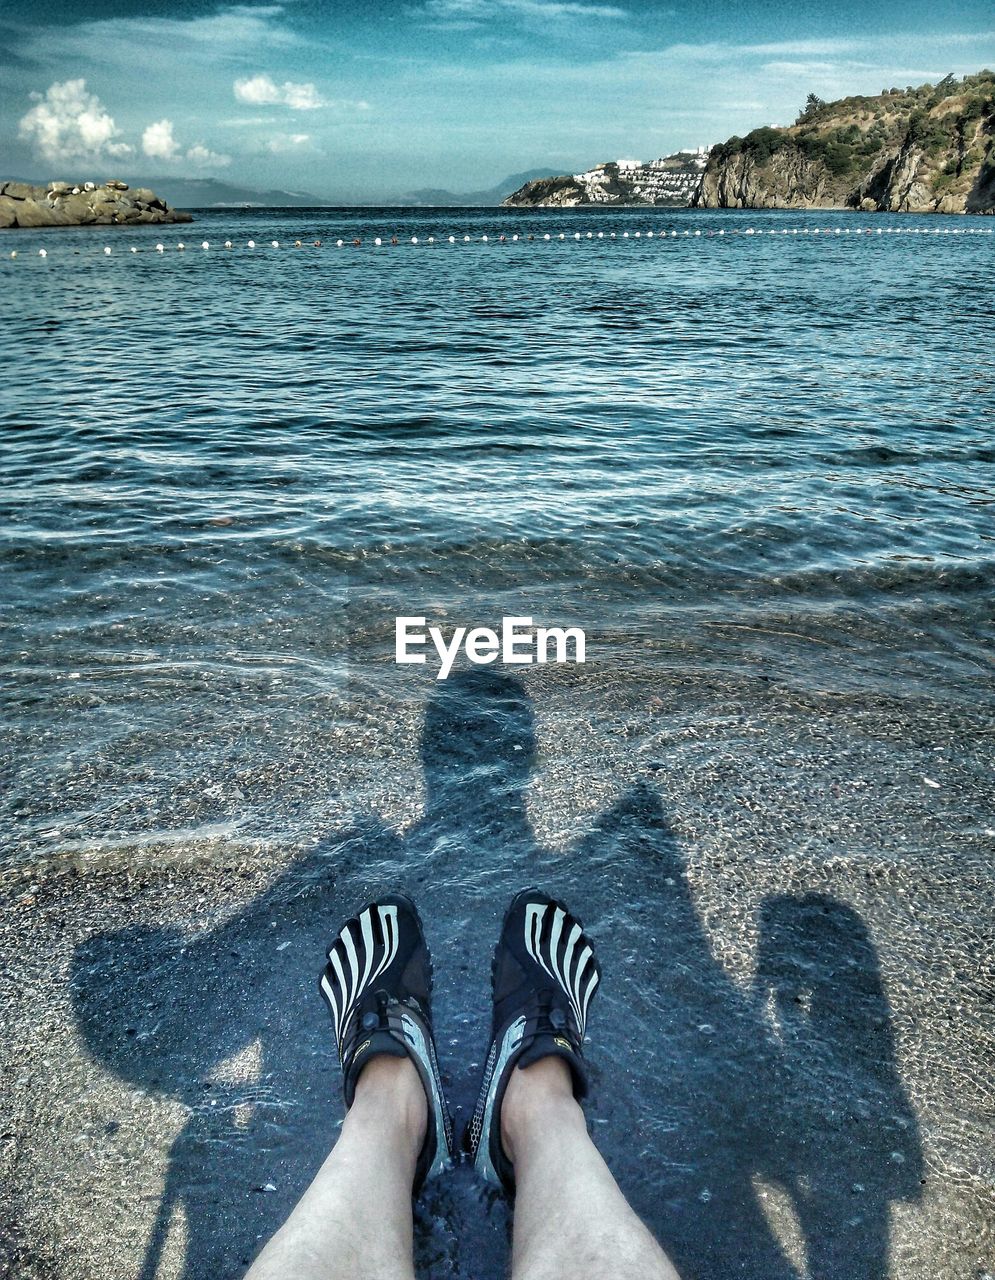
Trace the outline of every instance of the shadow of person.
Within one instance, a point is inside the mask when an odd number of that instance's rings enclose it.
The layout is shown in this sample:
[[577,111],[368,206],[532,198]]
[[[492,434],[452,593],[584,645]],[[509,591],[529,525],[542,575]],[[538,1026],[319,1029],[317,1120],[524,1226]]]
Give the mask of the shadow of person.
[[769,1036],[776,1050],[764,1099],[763,1127],[767,1134],[760,1175],[789,1195],[805,1244],[809,1276],[816,1280],[845,1275],[857,1280],[878,1280],[888,1274],[889,1209],[893,1200],[915,1200],[921,1195],[923,1160],[917,1122],[896,1069],[889,1010],[876,949],[863,920],[852,908],[820,893],[775,897],[763,902],[754,995],[765,1010]]
[[[889,1200],[915,1193],[920,1158],[915,1126],[894,1067],[886,1002],[867,930],[853,911],[827,898],[828,915],[807,899],[778,898],[762,904],[760,958],[754,982],[733,980],[716,957],[695,906],[686,864],[656,791],[644,782],[631,789],[567,851],[540,847],[527,812],[527,790],[536,761],[534,710],[519,680],[480,668],[436,686],[427,705],[421,746],[425,777],[424,816],[402,837],[371,815],[330,836],[226,922],[195,935],[145,926],[93,937],[77,950],[72,977],[73,1005],[86,1042],[97,1059],[126,1081],[175,1100],[184,1123],[171,1148],[164,1190],[139,1280],[153,1280],[176,1217],[186,1224],[184,1280],[237,1275],[286,1216],[331,1146],[342,1107],[330,1031],[314,990],[324,948],[343,917],[386,888],[402,888],[416,896],[436,960],[435,1019],[446,1084],[459,1114],[471,1107],[490,1026],[487,981],[491,952],[506,902],[524,884],[535,882],[568,900],[598,944],[607,977],[594,1017],[592,1124],[597,1141],[634,1206],[665,1244],[687,1280],[796,1280],[802,1272],[764,1195],[765,1183],[790,1198],[805,1238],[813,1278],[885,1280]],[[496,1280],[505,1274],[506,1207],[463,1171],[433,1184],[418,1206],[416,1255],[422,1273]],[[870,1108],[863,1145],[823,1139],[827,1118],[858,1098]],[[812,976],[813,961],[828,947],[838,959]],[[809,994],[801,1023],[795,998],[804,980]],[[863,1206],[855,1210],[852,1184],[865,1187]],[[852,1006],[852,982],[863,993],[859,1015]]]

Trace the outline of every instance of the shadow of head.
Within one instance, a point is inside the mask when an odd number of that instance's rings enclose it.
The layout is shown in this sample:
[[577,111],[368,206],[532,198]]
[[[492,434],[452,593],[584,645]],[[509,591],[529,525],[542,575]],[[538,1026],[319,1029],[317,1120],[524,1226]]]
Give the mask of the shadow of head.
[[535,718],[532,701],[518,679],[489,669],[478,668],[457,673],[438,685],[426,708],[421,747],[429,814],[444,809],[454,812],[494,810],[495,816],[522,802],[522,795],[536,760]]
[[919,1197],[922,1156],[917,1120],[901,1081],[895,1051],[890,1007],[876,947],[864,920],[853,908],[827,895],[809,892],[803,895],[778,895],[767,900],[761,908],[756,983],[770,1028],[781,1048],[776,1104],[790,1120],[784,1132],[816,1131],[825,1161],[835,1167],[834,1178],[849,1172],[871,1193],[872,1182],[883,1199]]
[[852,1052],[891,1056],[890,1010],[884,988],[877,951],[863,918],[851,907],[827,895],[810,893],[803,895],[778,895],[765,901],[760,910],[757,978],[773,1001],[773,1012],[781,1019],[803,1018],[809,1025],[814,1024]]

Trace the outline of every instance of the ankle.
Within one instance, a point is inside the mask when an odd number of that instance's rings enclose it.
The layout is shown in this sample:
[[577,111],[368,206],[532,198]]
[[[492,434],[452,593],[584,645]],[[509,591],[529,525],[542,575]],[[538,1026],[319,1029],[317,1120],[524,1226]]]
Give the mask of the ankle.
[[425,1140],[428,1118],[427,1100],[420,1076],[410,1058],[378,1054],[363,1069],[357,1082],[354,1103],[348,1114],[356,1118],[379,1120],[393,1131],[399,1131],[416,1156],[420,1152]]
[[502,1103],[500,1119],[502,1145],[512,1164],[531,1139],[548,1134],[551,1127],[583,1121],[581,1110],[573,1095],[573,1083],[570,1069],[562,1058],[548,1056],[523,1069],[516,1068],[511,1074]]

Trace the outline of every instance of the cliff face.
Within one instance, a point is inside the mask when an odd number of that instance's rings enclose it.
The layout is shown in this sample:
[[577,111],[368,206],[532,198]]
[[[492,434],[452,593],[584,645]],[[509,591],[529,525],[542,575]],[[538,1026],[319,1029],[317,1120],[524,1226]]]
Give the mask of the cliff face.
[[985,71],[959,82],[949,77],[939,85],[887,91],[876,97],[849,98],[826,104],[813,99],[794,125],[786,128],[762,128],[713,148],[694,204],[699,207],[766,208],[849,207],[870,211],[995,213],[995,73]]
[[132,190],[123,182],[111,180],[99,185],[90,182],[73,186],[63,182],[52,182],[43,187],[15,182],[0,182],[0,228],[29,228],[61,226],[158,224],[193,221],[191,215],[171,208],[150,190],[143,188]]

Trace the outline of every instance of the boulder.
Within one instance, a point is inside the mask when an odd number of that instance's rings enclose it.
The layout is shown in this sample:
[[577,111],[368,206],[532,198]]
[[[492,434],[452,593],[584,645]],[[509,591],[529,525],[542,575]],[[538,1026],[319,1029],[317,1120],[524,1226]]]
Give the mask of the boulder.
[[60,200],[59,205],[61,212],[69,218],[72,224],[85,225],[93,220],[93,212],[91,202],[83,193],[78,194],[70,194]]
[[69,193],[70,189],[69,184],[61,181],[53,181],[48,184],[49,195],[63,195]]
[[18,182],[4,182],[0,188],[0,193],[12,199],[19,200],[31,199],[35,196],[36,189],[29,184]]
[[128,184],[118,180],[107,180],[103,185],[107,188],[118,191],[126,191],[129,189]]
[[0,228],[8,228],[16,225],[16,206],[14,201],[4,196],[0,195]]
[[20,227],[36,228],[51,225],[54,217],[54,212],[51,208],[32,199],[23,199],[16,206],[16,225]]

